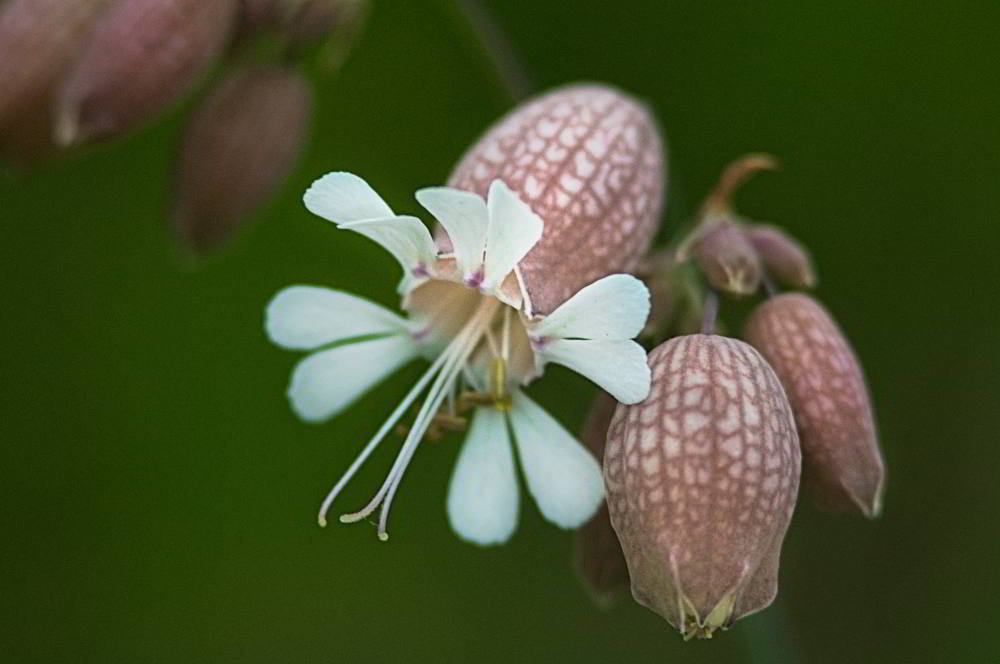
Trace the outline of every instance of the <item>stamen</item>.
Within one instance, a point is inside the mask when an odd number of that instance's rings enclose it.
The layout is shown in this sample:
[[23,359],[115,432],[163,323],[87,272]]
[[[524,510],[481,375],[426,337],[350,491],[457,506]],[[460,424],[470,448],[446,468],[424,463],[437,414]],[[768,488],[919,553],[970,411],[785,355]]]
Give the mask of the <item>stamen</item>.
[[417,397],[425,388],[447,359],[447,355],[443,354],[434,360],[430,367],[421,377],[387,419],[344,474],[327,495],[321,506],[318,517],[319,526],[325,527],[327,523],[326,517],[330,506],[342,489],[399,420]]
[[510,317],[511,307],[508,306],[503,308],[501,346],[501,356],[504,362],[509,362],[510,350]]
[[389,507],[408,464],[431,422],[467,361],[481,339],[485,330],[490,324],[499,302],[485,299],[474,315],[438,358],[444,360],[439,372],[386,479],[372,500],[358,512],[341,515],[340,521],[346,523],[356,522],[367,517],[382,502],[382,511],[379,524],[378,535],[381,540],[387,540],[386,525],[389,511]]
[[426,431],[427,426],[425,422],[429,404],[434,395],[439,391],[444,378],[449,374],[456,358],[455,347],[463,338],[460,334],[438,358],[445,360],[444,367],[438,374],[412,425],[394,464],[382,485],[367,505],[358,511],[341,515],[339,520],[343,523],[352,523],[362,520],[372,513],[386,494],[402,457],[414,439],[419,441]]
[[504,412],[508,412],[512,406],[511,398],[507,391],[507,380],[506,361],[501,357],[496,357],[493,361],[491,369],[491,385],[493,401],[496,409]]

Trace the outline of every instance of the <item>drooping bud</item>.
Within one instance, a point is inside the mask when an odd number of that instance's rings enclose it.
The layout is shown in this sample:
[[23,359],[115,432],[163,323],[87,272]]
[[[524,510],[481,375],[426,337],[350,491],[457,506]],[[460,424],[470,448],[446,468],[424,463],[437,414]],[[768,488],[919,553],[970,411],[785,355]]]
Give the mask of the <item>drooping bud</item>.
[[739,296],[753,294],[759,288],[761,280],[761,271],[760,260],[756,251],[737,224],[726,220],[722,220],[712,224],[704,233],[693,248],[700,269],[711,286],[720,291]]
[[[629,586],[629,579],[627,565],[617,536],[611,525],[607,504],[602,504],[595,516],[575,533],[575,561],[578,572],[596,602],[600,605],[608,605],[618,598]],[[598,459],[603,459],[609,425],[618,403],[612,396],[602,392],[594,399],[579,438]]]
[[666,619],[687,637],[710,637],[715,629],[728,627],[736,619],[769,606],[776,594],[780,548],[795,505],[800,473],[800,451],[790,406],[775,373],[753,347],[738,340],[712,335],[692,335],[670,339],[648,355],[654,383],[649,397],[639,405],[619,406],[611,423],[604,462],[605,483],[610,516],[626,556],[635,599]]
[[869,518],[877,516],[881,510],[884,481],[884,466],[877,440],[871,404],[859,362],[843,334],[826,310],[812,298],[803,294],[789,293],[774,297],[758,306],[746,324],[745,337],[770,362],[786,389],[794,412],[803,448],[804,466],[804,482],[821,506],[833,510],[859,510]]
[[613,88],[600,85],[571,85],[546,93],[522,104],[493,126],[466,153],[449,179],[449,185],[485,196],[493,179],[501,179],[544,220],[543,236],[518,266],[534,314],[547,314],[587,284],[615,272],[630,272],[646,252],[659,222],[663,206],[665,157],[659,131],[647,110],[634,99]]
[[0,154],[18,161],[30,161],[47,155],[53,151],[51,109],[53,92],[72,57],[80,50],[94,20],[109,0],[10,0],[0,6]]
[[236,0],[120,0],[99,18],[88,43],[60,90],[56,114],[56,139],[64,145],[111,138],[129,131],[150,120],[184,96],[200,79],[217,59],[225,46],[235,17]]
[[694,256],[697,260],[699,268],[711,286],[720,291],[736,296],[752,294],[760,286],[762,275],[760,259],[755,249],[743,232],[743,225],[740,218],[733,209],[732,198],[736,191],[750,176],[759,171],[777,168],[777,161],[773,156],[761,153],[752,153],[732,162],[724,170],[718,182],[703,204],[700,212],[699,223],[677,249],[677,260],[683,262]]
[[178,159],[172,220],[178,237],[187,248],[202,254],[215,249],[230,237],[256,208],[264,203],[289,174],[301,149],[311,116],[312,96],[308,81],[296,70],[284,67],[259,65],[235,69],[218,83],[193,113],[184,132]]
[[767,273],[779,282],[791,288],[813,288],[817,282],[811,258],[805,248],[800,243],[776,226],[755,224],[744,227],[744,232],[758,255]]

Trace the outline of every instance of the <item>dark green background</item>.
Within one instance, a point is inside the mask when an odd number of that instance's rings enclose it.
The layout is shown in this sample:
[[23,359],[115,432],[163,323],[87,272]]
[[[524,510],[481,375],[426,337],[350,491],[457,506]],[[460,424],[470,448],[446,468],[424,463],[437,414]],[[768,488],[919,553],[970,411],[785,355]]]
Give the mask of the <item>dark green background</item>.
[[[867,367],[890,473],[885,516],[877,522],[825,515],[802,503],[785,542],[779,602],[710,642],[685,644],[659,617],[627,601],[608,613],[592,607],[569,566],[572,537],[546,524],[525,499],[520,530],[508,547],[484,551],[458,542],[447,526],[443,503],[456,443],[429,444],[417,457],[395,505],[390,544],[380,544],[369,526],[317,528],[317,503],[418,371],[412,367],[332,424],[313,428],[296,421],[282,396],[294,357],[267,344],[261,329],[263,305],[285,283],[312,282],[345,287],[391,305],[397,273],[393,261],[360,236],[338,233],[303,210],[299,197],[309,181],[331,169],[362,173],[398,208],[414,211],[413,190],[443,181],[458,154],[509,103],[474,41],[446,2],[393,2],[380,2],[351,61],[337,80],[319,79],[318,111],[309,151],[280,197],[222,257],[193,266],[174,251],[161,215],[179,113],[122,143],[22,175],[0,176],[0,281],[3,285],[0,518],[0,658],[16,661],[116,662],[635,661],[708,662],[995,662],[1000,658],[997,527],[1000,372],[997,297],[1000,68],[999,5],[994,2],[584,2],[490,3],[540,88],[580,79],[610,81],[648,100],[669,136],[674,184],[690,204],[706,191],[725,162],[748,150],[768,150],[782,157],[783,171],[759,177],[740,198],[743,211],[784,224],[813,249],[822,278],[819,294],[842,323]],[[565,422],[577,426],[593,388],[564,371],[555,371],[533,393]],[[343,507],[361,506],[381,480],[393,450],[386,448],[346,491]],[[668,213],[668,233],[682,221],[679,204]]]

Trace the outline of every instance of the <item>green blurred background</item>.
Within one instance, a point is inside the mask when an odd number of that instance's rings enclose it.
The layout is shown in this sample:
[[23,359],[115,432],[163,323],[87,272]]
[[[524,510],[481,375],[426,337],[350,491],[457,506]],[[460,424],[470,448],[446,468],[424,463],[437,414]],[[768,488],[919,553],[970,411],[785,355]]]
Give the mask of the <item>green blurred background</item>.
[[[302,209],[301,193],[312,179],[334,168],[362,173],[397,209],[414,210],[413,190],[442,182],[461,151],[510,104],[474,38],[448,2],[379,2],[351,60],[336,80],[320,78],[313,140],[292,179],[255,225],[218,258],[193,266],[176,252],[161,217],[179,114],[109,148],[0,179],[0,276],[5,290],[2,323],[0,658],[11,662],[343,661],[1000,662],[998,555],[1000,350],[997,345],[997,189],[1000,161],[999,3],[991,2],[697,2],[689,1],[488,3],[539,88],[582,79],[609,81],[649,101],[669,137],[675,200],[667,216],[668,234],[731,158],[752,150],[770,150],[785,162],[782,172],[757,178],[740,197],[744,212],[783,224],[812,248],[821,274],[819,294],[847,330],[867,369],[890,473],[885,516],[878,522],[825,515],[801,503],[786,541],[778,603],[709,642],[685,643],[659,617],[627,600],[608,612],[593,608],[570,567],[572,536],[543,523],[531,501],[523,501],[521,527],[509,546],[485,551],[459,542],[449,531],[443,505],[457,441],[426,446],[416,458],[393,511],[392,541],[381,545],[369,526],[317,528],[317,503],[419,370],[413,366],[339,419],[318,428],[297,422],[282,396],[295,357],[268,344],[262,332],[262,307],[277,289],[292,282],[331,284],[392,305],[396,264],[362,237],[337,232]],[[566,372],[554,371],[533,393],[568,425],[578,426],[594,388]],[[387,446],[348,489],[340,505],[361,506],[379,483],[394,451]]]

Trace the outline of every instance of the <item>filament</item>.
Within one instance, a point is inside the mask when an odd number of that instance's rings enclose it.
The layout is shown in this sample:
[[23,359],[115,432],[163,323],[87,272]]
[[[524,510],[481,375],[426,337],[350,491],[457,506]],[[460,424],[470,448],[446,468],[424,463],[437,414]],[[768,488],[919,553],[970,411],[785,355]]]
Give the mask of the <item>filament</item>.
[[[383,484],[366,506],[357,512],[341,515],[340,520],[345,523],[355,522],[365,518],[383,502],[378,531],[379,539],[387,540],[386,525],[391,502],[410,460],[445,398],[453,392],[455,381],[465,367],[468,359],[490,326],[499,302],[487,298],[479,307],[476,312],[437,359],[432,367],[421,380],[419,390],[415,387],[408,396],[407,406],[412,402],[416,392],[422,391],[431,375],[437,374],[396,459]],[[387,431],[392,421],[382,427]]]

